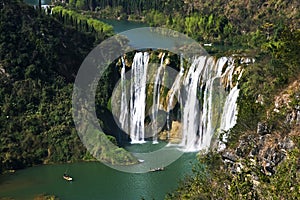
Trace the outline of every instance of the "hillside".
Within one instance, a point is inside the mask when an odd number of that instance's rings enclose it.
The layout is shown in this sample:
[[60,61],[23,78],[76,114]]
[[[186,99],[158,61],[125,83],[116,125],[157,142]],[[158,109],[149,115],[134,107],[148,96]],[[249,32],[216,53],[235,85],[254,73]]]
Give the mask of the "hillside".
[[[74,31],[76,30],[66,28],[58,22],[49,17],[37,12],[33,8],[14,0],[14,1],[1,1],[0,48],[1,86],[0,94],[1,98],[0,102],[1,112],[0,116],[1,120],[0,132],[1,136],[0,145],[1,151],[0,162],[0,169],[4,170],[9,169],[18,169],[35,164],[39,164],[48,162],[67,161],[82,158],[85,154],[85,149],[82,145],[72,125],[72,120],[70,111],[71,107],[72,82],[81,63],[84,57],[92,47],[94,39],[92,36]],[[80,43],[84,39],[87,43]]]
[[[0,117],[1,124],[0,129],[0,172],[11,169],[18,169],[37,164],[59,162],[66,162],[91,158],[77,135],[72,116],[72,100],[73,84],[77,71],[86,55],[92,50],[99,38],[108,37],[103,33],[98,33],[96,38],[94,33],[77,30],[69,26],[64,25],[54,18],[45,14],[44,12],[40,13],[32,7],[17,0],[5,0],[0,2],[1,19],[0,26]],[[102,95],[98,98],[101,103],[107,95]],[[98,133],[103,136],[103,133]]]
[[199,0],[191,1],[187,0],[183,2],[185,2],[186,12],[191,12],[195,11],[208,14],[213,13],[216,15],[220,15],[221,14],[225,16],[235,25],[241,27],[242,31],[248,32],[249,31],[254,31],[260,26],[264,23],[272,23],[277,24],[278,22],[289,26],[294,29],[299,28],[300,19],[299,10],[300,5],[299,1],[293,0],[282,0],[278,1],[270,0],[247,0],[243,1],[235,0],[231,1],[227,0],[217,1]]

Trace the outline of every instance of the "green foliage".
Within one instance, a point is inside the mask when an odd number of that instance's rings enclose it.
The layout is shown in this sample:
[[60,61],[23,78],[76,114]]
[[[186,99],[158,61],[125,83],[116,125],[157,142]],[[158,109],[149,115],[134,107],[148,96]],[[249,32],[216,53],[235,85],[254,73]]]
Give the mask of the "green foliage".
[[[43,14],[39,15],[33,8],[19,1],[6,1],[1,7],[0,40],[0,119],[1,123],[0,130],[0,172],[10,169],[18,169],[36,164],[72,161],[83,159],[87,153],[77,134],[72,117],[72,94],[75,75],[83,60],[94,46],[95,37],[90,34],[79,32],[72,28],[67,28],[52,17]],[[66,13],[61,15],[71,20],[72,16],[68,14],[68,10],[59,10]],[[98,29],[96,22],[89,22]],[[110,30],[103,28],[107,34]],[[112,136],[111,140],[115,142]]]
[[263,196],[268,197],[268,199],[296,199],[299,197],[300,187],[300,179],[299,164],[299,160],[300,154],[299,149],[296,149],[291,152],[290,151],[286,159],[278,166],[276,174],[270,178],[270,183],[269,185],[267,184],[263,186],[262,191]]
[[[99,160],[108,164],[122,165],[126,165],[135,164],[138,162],[136,158],[132,155],[122,148],[119,148],[116,144],[116,140],[112,136],[108,136],[102,132],[101,132],[97,129],[92,126],[94,125],[89,125],[86,127],[81,127],[86,130],[84,135],[82,135],[82,140],[86,142],[86,144],[89,144],[89,150],[92,155]],[[88,116],[83,116],[86,117]]]
[[76,3],[76,0],[69,0],[69,4],[71,7],[75,7]]
[[104,39],[113,35],[113,30],[112,26],[98,20],[91,18],[88,17],[77,12],[76,11],[67,9],[61,6],[57,6],[52,9],[52,15],[66,25],[71,26],[77,30],[83,32],[88,32],[94,35],[97,39],[101,41]]
[[167,195],[166,199],[187,199],[185,200],[192,199],[220,199],[220,197],[223,199],[229,198],[229,194],[227,192],[227,187],[230,183],[230,179],[229,174],[226,173],[225,170],[221,169],[219,164],[221,161],[219,155],[209,153],[208,155],[200,158],[199,163],[194,167],[193,171],[193,175],[189,177],[186,177],[177,190],[173,193]]
[[201,41],[208,41],[223,42],[230,35],[234,34],[233,25],[229,22],[227,18],[223,16],[217,17],[213,15],[202,15],[198,13],[193,14],[185,17],[178,15],[173,16],[169,15],[169,16],[163,13],[156,10],[151,10],[150,12],[146,12],[145,17],[145,21],[151,26],[165,26],[172,29],[185,33],[196,40]]
[[229,137],[229,143],[232,147],[237,143],[240,134],[246,131],[254,133],[256,132],[257,124],[260,121],[267,121],[270,127],[271,127],[275,130],[279,130],[283,133],[289,132],[289,128],[283,123],[286,117],[284,113],[278,114],[266,115],[267,111],[273,109],[274,101],[274,96],[278,94],[284,88],[298,77],[300,73],[300,63],[298,57],[297,52],[300,47],[300,31],[291,31],[285,30],[277,36],[276,40],[269,40],[259,43],[263,48],[256,57],[256,63],[247,67],[240,82],[240,89],[241,89],[238,101],[239,112],[237,124],[233,129]]
[[87,7],[86,2],[85,0],[76,0],[76,5],[75,3],[76,8],[81,9],[86,9],[86,5]]
[[113,8],[122,7],[123,11],[128,15],[135,14],[139,15],[143,13],[145,11],[152,9],[162,12],[169,13],[175,10],[177,10],[181,9],[183,5],[183,1],[179,0],[167,0],[169,1],[161,0],[113,0],[109,1],[103,0],[87,0],[85,5],[88,5],[92,3],[95,7],[93,8],[99,8],[101,9],[109,7]]

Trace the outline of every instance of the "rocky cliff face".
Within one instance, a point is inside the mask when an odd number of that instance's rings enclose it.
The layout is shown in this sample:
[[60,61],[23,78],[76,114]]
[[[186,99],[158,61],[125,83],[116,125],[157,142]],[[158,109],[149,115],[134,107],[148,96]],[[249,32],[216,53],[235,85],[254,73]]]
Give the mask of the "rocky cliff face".
[[[250,162],[250,165],[256,165],[260,170],[263,173],[270,176],[276,173],[277,165],[287,158],[287,153],[294,149],[297,145],[294,141],[300,138],[300,98],[299,94],[300,90],[300,80],[296,80],[276,96],[274,98],[274,105],[267,112],[267,121],[258,123],[256,132],[247,132],[242,135],[239,140],[236,148],[227,148],[222,153],[222,158],[228,168],[234,173],[240,172],[243,168],[245,164]],[[260,95],[256,103],[264,103]],[[252,180],[257,181],[256,175]],[[300,160],[298,160],[298,167],[300,164]],[[272,124],[272,120],[277,122]]]

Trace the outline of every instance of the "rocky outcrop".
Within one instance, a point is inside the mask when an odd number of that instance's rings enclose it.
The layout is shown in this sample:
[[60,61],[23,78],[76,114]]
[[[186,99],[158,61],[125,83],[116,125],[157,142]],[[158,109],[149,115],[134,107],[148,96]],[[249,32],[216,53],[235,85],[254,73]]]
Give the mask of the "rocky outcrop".
[[269,133],[270,133],[268,129],[268,127],[266,123],[259,122],[257,126],[257,134],[261,135],[265,135]]
[[170,131],[165,131],[161,132],[159,138],[162,140],[167,140],[171,143],[173,144],[177,144],[181,142],[182,136],[182,124],[178,121],[172,121],[172,123]]
[[238,156],[234,153],[230,152],[226,151],[228,152],[224,152],[222,155],[222,159],[226,162],[232,162],[233,163],[237,161],[238,160]]
[[261,169],[261,171],[267,175],[271,175],[275,173],[276,167],[280,162],[284,160],[286,156],[286,152],[290,150],[294,147],[294,142],[287,136],[283,137],[279,134],[275,133],[264,135],[259,135],[258,133],[255,135],[250,135],[242,137],[239,142],[239,146],[233,150],[226,150],[222,153],[222,157],[225,163],[230,163],[230,168],[231,166],[232,172],[238,170],[232,166],[235,165],[241,161],[246,159],[254,161]]
[[274,99],[274,107],[273,112],[275,112],[279,114],[284,113],[282,114],[286,114],[286,118],[285,123],[292,125],[294,124],[299,125],[300,123],[300,80],[296,80],[288,87],[284,90],[277,96]]
[[281,127],[286,127],[282,130],[273,130],[274,128],[270,125],[266,121],[258,123],[256,132],[249,132],[240,137],[237,148],[233,149],[226,149],[222,157],[225,163],[230,163],[230,168],[233,172],[237,170],[234,166],[241,160],[250,160],[255,161],[255,165],[258,165],[263,173],[270,176],[276,172],[276,166],[285,159],[288,151],[292,150],[295,146],[292,137],[300,137],[300,97],[299,93],[300,89],[300,81],[298,80],[292,83],[284,90],[279,93],[274,99],[274,107],[268,111],[267,118],[270,118],[276,116],[282,116],[278,119]]

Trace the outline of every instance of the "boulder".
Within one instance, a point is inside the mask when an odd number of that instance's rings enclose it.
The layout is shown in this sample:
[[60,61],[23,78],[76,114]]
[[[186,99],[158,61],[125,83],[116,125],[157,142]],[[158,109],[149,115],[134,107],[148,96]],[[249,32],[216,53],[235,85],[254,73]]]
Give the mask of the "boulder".
[[164,131],[160,133],[159,138],[162,140],[167,140],[171,143],[176,144],[180,143],[182,138],[182,124],[178,121],[172,121],[171,128],[172,129],[168,131]]
[[269,131],[267,125],[265,123],[259,122],[257,126],[257,133],[260,135],[265,135],[269,133]]
[[222,158],[224,161],[228,160],[226,161],[236,162],[238,159],[238,157],[234,154],[230,152],[225,152],[222,154]]

